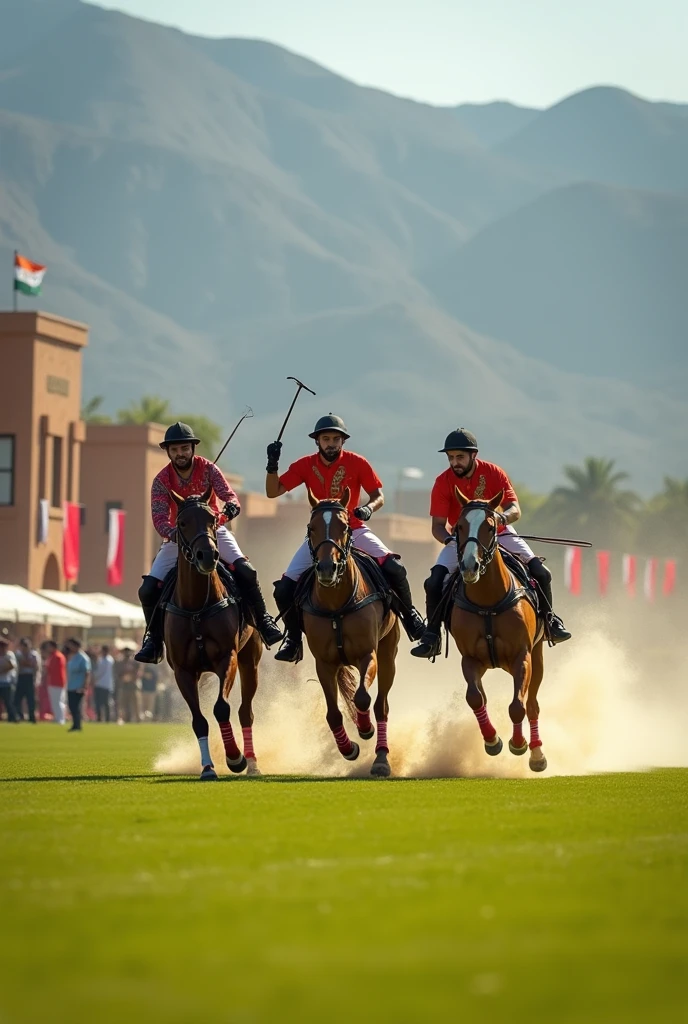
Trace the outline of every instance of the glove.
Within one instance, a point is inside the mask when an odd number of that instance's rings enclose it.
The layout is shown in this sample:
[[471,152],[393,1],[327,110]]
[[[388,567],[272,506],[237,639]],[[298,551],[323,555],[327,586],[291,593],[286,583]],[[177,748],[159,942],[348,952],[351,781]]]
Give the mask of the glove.
[[357,518],[366,523],[371,517],[373,513],[369,506],[365,505],[366,506],[360,506],[354,509],[353,515]]
[[506,517],[503,513],[499,512],[495,512],[495,518],[499,528],[499,526],[505,527],[507,524]]
[[268,460],[266,468],[266,473],[277,473],[279,466],[279,459],[282,448],[282,441],[274,441],[267,446],[267,456]]
[[235,519],[241,512],[240,506],[236,503],[228,500],[224,505],[223,509],[223,513],[229,521]]

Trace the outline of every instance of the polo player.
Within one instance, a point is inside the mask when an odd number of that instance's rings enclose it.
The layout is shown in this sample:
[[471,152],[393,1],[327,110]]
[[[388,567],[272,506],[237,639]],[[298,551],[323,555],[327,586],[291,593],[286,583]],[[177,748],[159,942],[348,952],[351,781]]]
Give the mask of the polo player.
[[495,513],[499,522],[498,541],[501,547],[516,556],[527,566],[543,597],[550,639],[556,644],[572,638],[562,621],[553,611],[552,578],[550,571],[516,532],[512,524],[522,516],[516,493],[505,471],[497,465],[479,459],[476,437],[468,430],[461,428],[450,432],[441,451],[447,455],[449,468],[437,477],[431,493],[430,511],[433,537],[444,545],[425,584],[428,626],[419,645],[411,651],[413,657],[431,658],[440,652],[440,624],[434,619],[441,602],[447,575],[457,570],[459,561],[455,533],[461,510],[455,491],[456,485],[468,500],[489,500],[503,490],[502,511]]
[[[381,481],[368,461],[363,456],[343,449],[350,437],[342,418],[329,414],[320,418],[310,436],[315,442],[316,451],[292,463],[284,474],[279,475],[279,460],[283,444],[277,440],[267,447],[266,493],[269,498],[277,498],[304,483],[318,500],[339,500],[348,487],[350,494],[348,509],[353,546],[376,559],[401,605],[403,623],[411,639],[418,640],[424,631],[424,621],[414,606],[405,568],[397,555],[391,552],[366,525],[372,515],[385,504]],[[286,636],[275,658],[284,662],[298,662],[302,656],[302,641],[299,610],[293,604],[299,578],[312,565],[312,556],[306,539],[293,557],[283,577],[275,583],[274,597],[286,627]],[[368,494],[367,503],[361,503],[361,490]]]
[[[177,564],[178,550],[175,526],[178,508],[172,497],[172,491],[183,498],[203,494],[210,485],[213,492],[208,503],[217,516],[217,543],[221,559],[231,567],[242,598],[253,612],[258,630],[267,647],[282,640],[282,634],[273,617],[268,614],[255,569],[243,554],[233,534],[225,525],[240,514],[240,505],[238,497],[216,465],[195,453],[196,446],[201,443],[188,425],[178,422],[169,427],[160,445],[168,454],[170,461],[155,477],[151,490],[151,512],[154,527],[163,540],[148,576],[144,576],[138,593],[146,620],[147,630],[141,650],[135,657],[138,662],[158,663],[163,655],[162,614],[154,614],[160,595],[161,582]],[[217,501],[224,502],[221,510]]]

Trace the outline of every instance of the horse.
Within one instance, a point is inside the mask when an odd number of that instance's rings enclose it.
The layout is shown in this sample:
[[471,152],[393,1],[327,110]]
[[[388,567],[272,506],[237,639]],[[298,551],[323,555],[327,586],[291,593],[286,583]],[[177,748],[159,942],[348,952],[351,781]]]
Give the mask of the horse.
[[[226,593],[217,570],[219,555],[216,539],[216,514],[208,503],[212,495],[212,486],[201,495],[185,499],[171,492],[178,509],[176,524],[178,551],[176,584],[172,599],[166,606],[164,632],[167,659],[173,671],[179,689],[191,712],[193,729],[199,744],[201,759],[201,781],[216,781],[217,776],[208,746],[209,724],[200,709],[198,685],[201,674],[208,670],[219,678],[219,692],[213,711],[221,732],[227,765],[231,772],[259,775],[252,734],[253,718],[252,702],[257,689],[259,664],[263,647],[260,637],[253,627],[241,624],[240,610],[234,596]],[[238,748],[230,721],[230,705],[227,700],[239,669],[242,697],[239,714],[243,737],[244,753]]]
[[[467,684],[466,700],[476,717],[487,754],[497,756],[504,745],[488,715],[487,700],[482,680],[488,668],[501,668],[513,677],[514,693],[508,712],[514,727],[508,749],[518,757],[530,749],[529,767],[535,772],[543,772],[547,766],[539,733],[539,706],[537,697],[544,673],[543,645],[544,625],[528,595],[504,562],[498,543],[498,525],[495,513],[501,505],[503,490],[489,501],[468,500],[456,486],[455,491],[462,508],[456,532],[460,574],[466,590],[454,600],[450,620],[450,631],[462,658],[462,671]],[[523,736],[523,720],[527,713],[530,727],[530,743]]]
[[[312,581],[302,606],[305,633],[327,704],[326,719],[339,751],[346,760],[355,761],[360,753],[360,745],[349,738],[338,703],[339,690],[362,739],[371,739],[377,730],[375,757],[370,773],[374,777],[388,777],[391,772],[388,759],[387,725],[389,709],[388,696],[394,681],[400,632],[397,616],[390,608],[382,589],[376,589],[365,577],[352,555],[352,534],[347,509],[351,493],[347,487],[340,500],[317,500],[309,490],[308,496],[312,511],[307,531],[307,538],[314,566]],[[370,718],[371,697],[368,691],[377,676],[379,682],[374,707],[375,727]]]

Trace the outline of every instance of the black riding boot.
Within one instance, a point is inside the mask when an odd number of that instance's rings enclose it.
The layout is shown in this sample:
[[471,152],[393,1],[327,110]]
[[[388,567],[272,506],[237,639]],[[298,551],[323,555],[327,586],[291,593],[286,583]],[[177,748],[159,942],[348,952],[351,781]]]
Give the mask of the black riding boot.
[[547,634],[550,640],[555,644],[571,639],[571,634],[565,627],[561,618],[553,612],[552,578],[551,573],[539,558],[535,557],[527,564],[532,577],[536,582],[544,599]]
[[298,583],[287,577],[283,577],[274,583],[274,597],[285,626],[286,634],[279,651],[275,654],[275,660],[291,663],[297,663],[303,659],[303,649],[300,612],[294,603],[294,599]]
[[234,564],[233,573],[243,599],[253,612],[258,631],[264,643],[268,647],[282,640],[283,635],[273,618],[267,611],[264,599],[255,569],[247,559],[241,559]]
[[161,582],[154,577],[149,575],[143,577],[143,581],[138,593],[146,621],[146,628],[141,649],[133,658],[138,662],[149,664],[158,664],[162,659],[164,651],[164,644],[162,631],[163,625],[162,611],[158,606],[161,593]]
[[425,621],[414,606],[405,566],[401,561],[393,557],[387,557],[380,567],[401,604],[401,620],[410,640],[415,641],[421,637],[425,629]]
[[432,568],[430,576],[424,582],[426,597],[427,627],[422,637],[419,645],[410,651],[413,656],[419,658],[433,658],[440,654],[441,648],[441,623],[438,616],[444,590],[444,583],[448,570],[445,566],[436,565]]

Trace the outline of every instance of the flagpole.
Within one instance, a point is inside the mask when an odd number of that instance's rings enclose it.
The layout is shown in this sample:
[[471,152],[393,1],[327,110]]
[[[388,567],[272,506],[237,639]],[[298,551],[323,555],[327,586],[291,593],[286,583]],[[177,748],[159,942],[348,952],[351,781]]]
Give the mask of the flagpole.
[[14,252],[14,256],[12,272],[13,303],[13,310],[16,314],[17,310],[17,296],[16,279],[15,275],[16,271],[16,263],[18,252],[15,248]]

